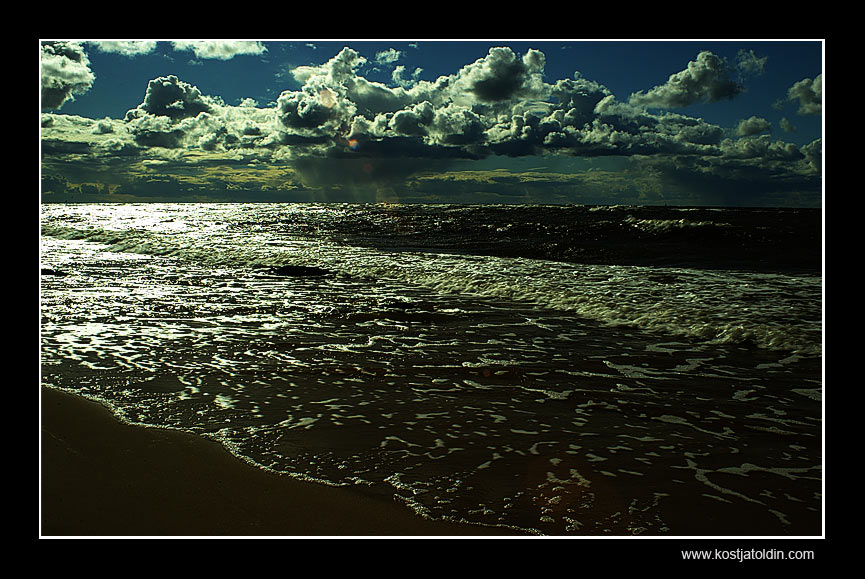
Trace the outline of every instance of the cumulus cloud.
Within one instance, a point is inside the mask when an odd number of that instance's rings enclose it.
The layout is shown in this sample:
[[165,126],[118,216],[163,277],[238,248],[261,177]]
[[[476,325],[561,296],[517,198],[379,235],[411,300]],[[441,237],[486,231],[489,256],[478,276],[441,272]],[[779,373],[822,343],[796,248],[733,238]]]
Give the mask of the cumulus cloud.
[[[360,155],[371,149],[369,143],[377,141],[376,152],[398,150],[382,143],[395,138],[405,146],[405,137],[414,138],[418,146],[425,145],[439,157],[442,147],[453,147],[449,156],[477,156],[477,148],[485,145],[487,131],[498,122],[497,112],[523,114],[523,99],[547,94],[550,90],[541,80],[544,58],[540,51],[529,51],[521,59],[510,48],[492,48],[486,57],[464,67],[455,74],[440,78],[433,82],[415,80],[392,87],[369,81],[355,73],[366,61],[356,51],[346,48],[325,64],[315,67],[299,67],[293,71],[295,79],[304,84],[300,91],[284,91],[277,101],[277,117],[282,129],[289,135],[311,137],[333,137],[333,145],[344,146],[349,140],[366,145],[356,149]],[[394,73],[401,79],[405,69],[397,68]],[[405,150],[416,152],[418,147],[412,146]],[[414,77],[418,77],[421,70],[415,70]]]
[[[496,121],[493,111],[511,112],[510,106],[518,99],[545,92],[542,81],[543,55],[537,51],[530,51],[520,59],[510,48],[493,48],[486,57],[463,68],[455,74],[433,81],[414,81],[391,87],[365,79],[356,72],[367,61],[352,49],[346,48],[323,65],[299,67],[293,70],[294,78],[303,85],[300,90],[283,92],[277,100],[276,117],[282,143],[291,143],[294,159],[338,156],[347,152],[358,157],[376,157],[381,167],[387,158],[417,159],[474,158],[487,154],[485,133]],[[302,171],[310,171],[319,164],[305,160],[298,164]],[[397,53],[379,53],[379,60],[396,61]],[[415,170],[422,165],[403,162]],[[400,76],[405,69],[395,69]]]
[[403,88],[392,89],[380,83],[371,82],[355,74],[356,69],[365,63],[366,59],[350,48],[345,48],[323,65],[298,67],[293,71],[294,78],[303,85],[299,91],[284,91],[277,99],[276,116],[278,123],[288,139],[294,136],[330,138],[335,141],[347,139],[355,116],[372,122],[379,113],[396,112],[412,101]]
[[[193,146],[208,151],[264,148],[280,159],[336,158],[347,156],[367,158],[435,159],[478,158],[493,154],[517,156],[553,152],[575,155],[717,154],[724,130],[701,120],[673,113],[654,114],[635,104],[617,101],[607,88],[578,74],[550,85],[542,81],[544,54],[532,49],[520,56],[508,48],[492,48],[487,56],[435,81],[418,81],[409,86],[388,86],[362,78],[357,71],[367,61],[353,49],[345,48],[322,65],[299,67],[292,72],[302,88],[282,92],[272,109],[260,109],[247,100],[239,107],[229,107],[173,76],[156,78],[149,83],[143,103],[127,113],[128,130],[138,144],[174,148]],[[307,161],[305,167],[319,166]]]
[[741,120],[736,129],[736,134],[739,136],[751,136],[766,132],[771,130],[771,124],[766,119],[754,116],[749,117],[751,118]]
[[92,86],[96,76],[90,69],[90,61],[81,44],[76,42],[43,42],[41,48],[41,106],[42,110],[59,109],[68,101],[74,100],[74,95],[79,95],[88,91]]
[[153,115],[177,119],[195,116],[202,112],[211,112],[219,104],[217,100],[204,95],[195,87],[179,79],[173,75],[152,79],[148,84],[143,102],[137,107],[127,112],[126,119],[130,120],[146,115]]
[[351,79],[356,69],[366,63],[366,59],[351,48],[345,47],[336,55],[324,64],[319,66],[300,66],[295,68],[292,73],[297,81],[302,84],[307,83],[312,79],[316,82],[334,85],[340,85]]
[[788,91],[787,100],[792,101],[798,101],[799,105],[798,113],[801,115],[818,115],[822,113],[822,73],[813,79],[806,78],[794,84]]
[[487,56],[461,69],[455,79],[454,90],[466,90],[482,103],[499,102],[518,97],[536,97],[543,93],[542,75],[545,62],[545,57],[541,51],[529,50],[521,59],[508,47],[495,47],[490,50]]
[[732,98],[742,92],[744,86],[730,79],[731,71],[725,60],[708,51],[698,53],[696,60],[689,62],[687,68],[670,76],[665,84],[657,86],[646,92],[640,91],[631,95],[629,103],[642,106],[662,108],[686,107],[699,102],[709,103],[724,99]]
[[88,41],[88,43],[101,52],[119,54],[130,58],[138,56],[152,53],[155,49],[157,45],[156,41]]
[[[227,106],[218,98],[203,94],[198,88],[172,75],[153,79],[148,83],[143,102],[135,108],[128,111],[123,120],[122,131],[130,135],[136,145],[169,149],[194,148],[209,152],[248,149],[260,147],[265,151],[275,143],[274,130],[274,109],[259,109],[252,99],[245,99],[237,106]],[[117,126],[111,126],[114,131],[118,131]]]
[[266,52],[266,48],[260,41],[231,41],[219,40],[217,41],[176,41],[172,43],[175,50],[182,51],[192,51],[197,58],[208,59],[228,60],[240,55],[257,55]]

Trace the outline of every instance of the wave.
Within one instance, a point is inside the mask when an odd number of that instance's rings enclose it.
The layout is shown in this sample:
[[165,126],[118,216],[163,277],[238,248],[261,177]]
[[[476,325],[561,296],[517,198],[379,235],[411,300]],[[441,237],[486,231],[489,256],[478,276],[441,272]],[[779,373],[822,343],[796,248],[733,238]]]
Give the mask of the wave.
[[729,228],[733,227],[730,223],[710,221],[691,221],[683,218],[677,219],[642,219],[629,215],[622,221],[641,230],[652,233],[666,233],[677,230],[695,230],[703,228]]
[[79,240],[103,244],[108,251],[151,255],[178,259],[201,267],[227,268],[229,275],[242,275],[262,267],[310,267],[361,280],[384,280],[422,287],[441,294],[511,301],[538,308],[553,309],[608,324],[670,334],[712,344],[744,344],[764,349],[789,351],[810,356],[822,354],[820,312],[821,282],[818,276],[625,265],[579,264],[539,259],[422,251],[395,251],[352,245],[305,236],[273,235],[272,231],[247,231],[238,237],[237,231],[203,229],[179,234],[141,230],[115,230],[44,224],[42,234],[56,239]]

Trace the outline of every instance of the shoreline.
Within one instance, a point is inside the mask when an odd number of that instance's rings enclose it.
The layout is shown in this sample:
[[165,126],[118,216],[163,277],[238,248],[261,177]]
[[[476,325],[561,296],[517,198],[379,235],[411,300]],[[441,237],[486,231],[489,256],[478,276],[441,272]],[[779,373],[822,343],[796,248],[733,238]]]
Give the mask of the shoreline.
[[385,501],[353,487],[333,487],[307,482],[259,469],[236,458],[218,443],[190,433],[124,424],[100,403],[54,389],[41,386],[40,537],[90,536],[155,536],[406,537],[532,536],[515,530],[424,519],[397,503]]

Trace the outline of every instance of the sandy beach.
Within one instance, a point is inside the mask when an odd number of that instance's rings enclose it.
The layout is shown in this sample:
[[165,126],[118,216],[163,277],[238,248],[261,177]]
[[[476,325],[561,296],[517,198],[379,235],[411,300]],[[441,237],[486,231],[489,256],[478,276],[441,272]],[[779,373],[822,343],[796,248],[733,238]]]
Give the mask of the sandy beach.
[[215,442],[182,432],[122,424],[102,405],[53,389],[42,388],[41,431],[41,536],[288,536],[357,537],[381,536],[412,537],[491,535],[514,535],[509,530],[425,520],[400,505],[365,494],[362,489],[318,485],[267,472],[240,461]]

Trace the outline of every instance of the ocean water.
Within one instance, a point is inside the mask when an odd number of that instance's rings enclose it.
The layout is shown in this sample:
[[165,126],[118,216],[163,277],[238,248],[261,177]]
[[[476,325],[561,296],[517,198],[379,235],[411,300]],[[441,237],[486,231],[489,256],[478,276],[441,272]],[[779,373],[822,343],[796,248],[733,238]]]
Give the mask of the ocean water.
[[41,383],[101,401],[130,423],[181,429],[215,439],[252,464],[324,485],[360,485],[406,505],[420,516],[508,527],[541,535],[819,535],[822,509],[822,295],[820,210],[643,207],[336,204],[59,204],[41,206]]

